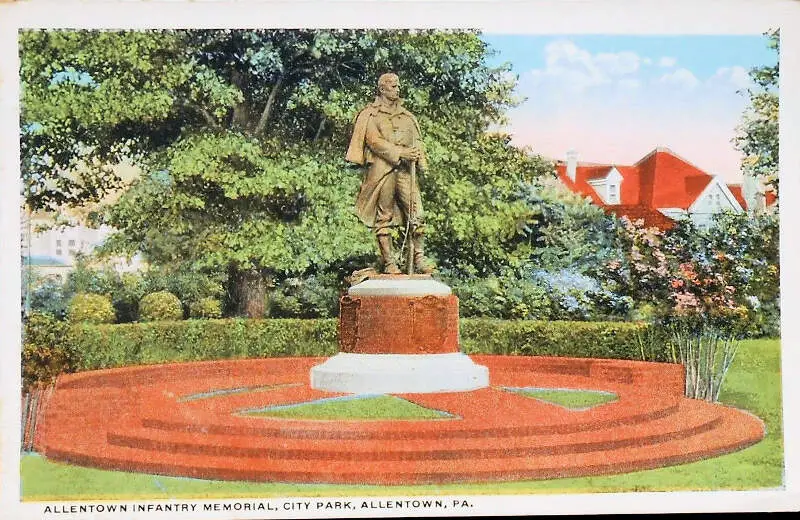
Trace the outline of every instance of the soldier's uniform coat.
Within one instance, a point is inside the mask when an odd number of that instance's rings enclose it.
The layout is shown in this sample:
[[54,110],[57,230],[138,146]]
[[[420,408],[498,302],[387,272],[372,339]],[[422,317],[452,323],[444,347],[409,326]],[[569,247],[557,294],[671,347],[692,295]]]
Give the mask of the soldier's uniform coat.
[[[384,104],[379,98],[359,113],[355,120],[353,133],[346,156],[347,161],[360,165],[368,165],[356,201],[356,213],[367,226],[380,229],[392,225],[403,225],[403,211],[408,203],[408,196],[400,186],[408,186],[409,171],[407,163],[400,160],[401,147],[419,146],[422,150],[422,144],[418,123],[412,114],[400,105],[395,110]],[[423,211],[417,184],[411,195],[413,200],[415,220],[421,223]],[[417,171],[424,171],[428,168],[424,151],[417,163]],[[392,199],[390,208],[380,208],[382,200],[384,205],[390,195]],[[380,222],[379,209],[382,209],[383,219],[388,221]],[[399,193],[395,197],[395,184]],[[392,190],[391,196],[386,190]]]

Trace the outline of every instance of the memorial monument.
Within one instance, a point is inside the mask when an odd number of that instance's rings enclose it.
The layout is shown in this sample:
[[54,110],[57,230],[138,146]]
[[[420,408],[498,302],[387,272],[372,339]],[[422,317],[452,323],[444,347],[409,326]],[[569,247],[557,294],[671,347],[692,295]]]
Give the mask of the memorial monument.
[[[311,369],[311,387],[320,390],[355,393],[416,393],[466,391],[487,387],[489,383],[488,370],[459,351],[458,300],[449,287],[431,277],[432,267],[424,257],[424,215],[417,173],[424,174],[429,166],[416,117],[403,107],[399,94],[400,84],[397,74],[387,73],[379,77],[377,98],[357,115],[346,159],[365,168],[363,181],[356,199],[356,213],[364,223],[375,231],[383,274],[374,274],[352,286],[340,302],[339,354]],[[391,230],[395,226],[402,227],[406,247],[405,274],[401,271],[393,254]]]

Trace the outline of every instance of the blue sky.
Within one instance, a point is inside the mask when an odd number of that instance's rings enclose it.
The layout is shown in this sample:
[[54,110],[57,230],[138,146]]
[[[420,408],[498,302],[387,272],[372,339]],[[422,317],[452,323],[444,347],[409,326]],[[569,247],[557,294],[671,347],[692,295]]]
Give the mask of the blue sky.
[[515,143],[530,146],[537,152],[552,158],[562,158],[569,148],[577,150],[581,161],[632,164],[657,146],[665,146],[712,174],[718,174],[731,181],[739,180],[739,155],[730,143],[748,98],[736,92],[750,85],[747,73],[752,67],[775,63],[777,58],[763,35],[653,36],[596,35],[507,35],[485,34],[482,38],[498,52],[492,59],[493,64],[509,62],[519,79],[518,94],[528,99],[521,106],[511,111],[508,131],[513,134]]

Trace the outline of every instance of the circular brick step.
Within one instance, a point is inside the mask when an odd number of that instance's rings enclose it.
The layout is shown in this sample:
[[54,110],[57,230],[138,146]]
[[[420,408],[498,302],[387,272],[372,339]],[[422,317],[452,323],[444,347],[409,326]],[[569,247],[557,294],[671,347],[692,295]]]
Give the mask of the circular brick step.
[[[474,359],[490,368],[493,388],[461,393],[399,395],[419,405],[447,412],[454,418],[444,420],[314,421],[237,416],[244,409],[307,401],[339,395],[312,390],[308,385],[308,371],[320,358],[241,360],[113,369],[62,377],[45,410],[35,445],[48,458],[94,467],[200,478],[266,481],[394,484],[548,478],[626,472],[688,462],[731,452],[759,441],[764,436],[764,424],[752,415],[731,408],[683,398],[675,365],[621,361],[479,356]],[[575,411],[503,390],[502,387],[578,388],[614,392],[619,400],[584,411]]]
[[301,462],[327,460],[390,461],[435,459],[440,460],[505,458],[577,453],[617,449],[630,446],[645,446],[688,437],[718,428],[724,417],[703,403],[684,402],[675,414],[647,422],[568,434],[553,434],[497,437],[491,436],[474,436],[461,439],[455,446],[451,438],[356,440],[291,438],[283,438],[278,442],[273,438],[256,435],[220,435],[209,433],[192,433],[160,430],[148,428],[112,428],[106,436],[110,445],[153,451],[165,451],[173,453],[204,454],[221,457],[245,457],[296,460]]

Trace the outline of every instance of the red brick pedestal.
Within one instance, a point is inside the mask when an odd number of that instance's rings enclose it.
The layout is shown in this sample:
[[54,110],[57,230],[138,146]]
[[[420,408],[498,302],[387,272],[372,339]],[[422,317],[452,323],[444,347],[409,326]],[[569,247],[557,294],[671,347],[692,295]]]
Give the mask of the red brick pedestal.
[[384,393],[445,392],[474,390],[488,386],[488,369],[475,364],[459,350],[458,299],[446,285],[427,276],[382,275],[353,286],[340,302],[339,340],[340,354],[311,370],[311,387],[320,390],[359,393]]
[[454,295],[444,296],[435,295],[419,296],[348,296],[343,297],[340,302],[339,343],[341,352],[368,354],[432,354],[459,352],[458,298]]

